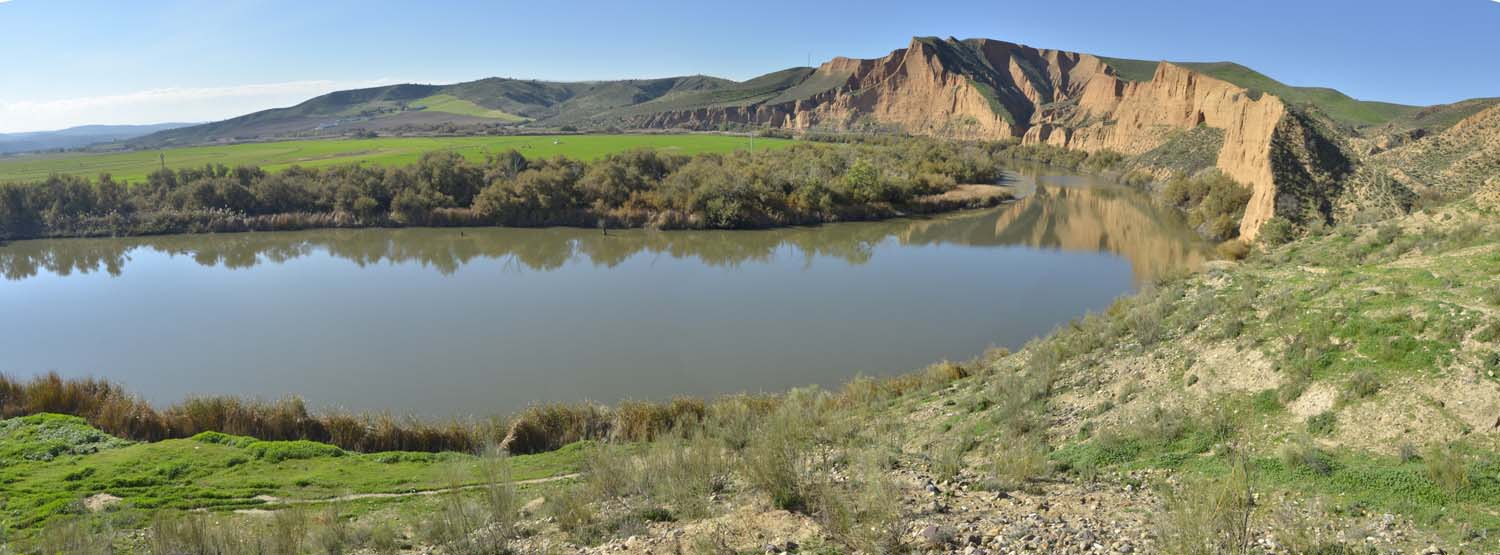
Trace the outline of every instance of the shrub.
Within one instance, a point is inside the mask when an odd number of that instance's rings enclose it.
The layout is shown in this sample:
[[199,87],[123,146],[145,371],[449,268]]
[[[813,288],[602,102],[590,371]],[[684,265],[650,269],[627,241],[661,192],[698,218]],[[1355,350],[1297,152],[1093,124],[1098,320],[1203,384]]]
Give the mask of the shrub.
[[1215,555],[1248,553],[1253,536],[1249,525],[1254,508],[1252,484],[1249,474],[1249,465],[1241,456],[1231,459],[1229,475],[1214,480],[1202,479],[1188,481],[1183,487],[1167,492],[1163,514],[1156,519],[1161,552],[1181,555]]
[[770,496],[773,506],[780,509],[797,512],[808,510],[809,492],[817,474],[808,459],[813,443],[809,434],[814,426],[803,407],[789,403],[784,405],[761,425],[743,454],[744,474],[751,484]]
[[817,520],[834,540],[852,552],[876,554],[895,554],[907,552],[902,537],[905,527],[899,490],[887,475],[885,466],[879,462],[880,454],[863,453],[857,455],[856,464],[850,466],[851,479],[843,484],[823,482],[814,489],[813,503]]
[[1322,450],[1309,438],[1303,437],[1294,440],[1283,446],[1281,453],[1281,462],[1288,470],[1295,471],[1302,469],[1321,475],[1329,475],[1333,470],[1333,461],[1331,456]]
[[1226,260],[1235,261],[1242,260],[1248,256],[1250,249],[1248,244],[1238,239],[1231,239],[1219,243],[1215,248],[1215,252],[1222,258]]
[[303,440],[294,441],[259,441],[249,444],[246,448],[257,458],[274,463],[290,460],[296,460],[326,457],[336,457],[343,456],[346,452],[333,445]]
[[1455,496],[1470,485],[1470,478],[1468,465],[1463,453],[1450,444],[1430,449],[1423,457],[1423,462],[1429,478],[1450,495]]
[[989,487],[1006,491],[1023,489],[1035,479],[1045,476],[1049,470],[1047,446],[1039,439],[1034,437],[1027,437],[1018,439],[998,442],[992,458],[991,473],[992,482]]
[[1380,379],[1373,372],[1367,371],[1358,371],[1352,375],[1345,384],[1344,391],[1344,400],[1355,400],[1367,398],[1372,396],[1379,392],[1382,387]]
[[1332,411],[1325,411],[1307,419],[1306,424],[1308,432],[1314,435],[1321,436],[1327,436],[1333,433],[1337,425],[1337,415]]
[[1238,225],[1250,198],[1250,190],[1218,172],[1213,172],[1193,177],[1179,177],[1168,182],[1161,192],[1164,201],[1187,212],[1189,224],[1197,228],[1207,238],[1220,241],[1232,238],[1238,234]]
[[650,476],[649,489],[651,497],[673,507],[677,514],[692,518],[701,518],[709,515],[711,511],[709,500],[711,496],[724,490],[729,483],[731,467],[718,443],[700,432],[687,439],[657,442],[646,458],[646,476]]
[[255,438],[243,436],[237,436],[211,431],[205,431],[192,436],[191,440],[203,443],[216,444],[240,448],[246,448],[257,441]]
[[1295,239],[1295,225],[1289,220],[1280,216],[1275,216],[1264,222],[1259,230],[1259,237],[1261,241],[1270,246],[1279,246],[1290,242]]
[[961,436],[947,442],[936,448],[932,463],[932,471],[935,479],[942,481],[950,481],[956,478],[964,468],[964,456],[976,443],[971,436],[956,434]]

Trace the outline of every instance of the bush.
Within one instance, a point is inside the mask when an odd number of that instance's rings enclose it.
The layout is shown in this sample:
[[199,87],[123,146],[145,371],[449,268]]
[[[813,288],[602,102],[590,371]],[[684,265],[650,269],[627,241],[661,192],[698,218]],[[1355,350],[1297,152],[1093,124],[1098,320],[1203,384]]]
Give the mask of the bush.
[[1259,230],[1259,237],[1261,241],[1270,246],[1279,246],[1290,242],[1296,238],[1296,232],[1294,224],[1289,220],[1280,216],[1275,216],[1264,222]]
[[1179,177],[1168,182],[1160,194],[1164,201],[1187,212],[1189,224],[1197,228],[1202,235],[1213,240],[1223,241],[1238,236],[1238,226],[1251,195],[1250,190],[1218,172],[1213,172],[1193,177]]
[[1028,437],[998,442],[992,458],[991,473],[992,482],[989,487],[1004,491],[1024,489],[1033,481],[1046,475],[1049,470],[1047,446],[1039,439],[1034,437]]
[[203,443],[216,444],[240,448],[246,448],[257,441],[256,439],[251,437],[231,435],[213,431],[207,431],[198,433],[190,438],[191,440]]
[[1232,239],[1219,243],[1215,248],[1215,252],[1221,257],[1226,260],[1237,261],[1242,260],[1247,257],[1250,251],[1250,246],[1243,241],[1236,239]]
[[289,460],[298,460],[325,457],[339,457],[345,454],[343,450],[333,445],[303,440],[293,441],[258,441],[250,444],[246,447],[255,457],[273,463]]
[[1321,436],[1327,436],[1333,433],[1337,425],[1337,415],[1332,411],[1325,411],[1307,419],[1306,424],[1308,432],[1314,435]]
[[808,404],[816,401],[799,400],[786,402],[758,428],[742,457],[744,474],[751,484],[768,495],[776,508],[796,512],[806,512],[809,508],[810,495],[818,474],[809,457],[815,443],[811,435],[818,426],[812,413],[818,409]]
[[905,525],[901,504],[902,494],[889,477],[878,453],[862,453],[856,455],[856,464],[850,466],[851,480],[841,484],[825,482],[816,487],[813,501],[817,520],[832,538],[851,552],[877,554],[895,554],[907,552],[902,540]]
[[1431,448],[1422,458],[1429,478],[1451,496],[1455,496],[1470,485],[1470,480],[1468,464],[1462,452],[1451,445]]
[[1182,555],[1219,555],[1248,553],[1253,537],[1249,524],[1255,507],[1248,462],[1240,457],[1232,457],[1229,475],[1214,480],[1202,479],[1188,481],[1185,485],[1167,493],[1164,513],[1156,519],[1160,544],[1163,553]]
[[1295,471],[1303,469],[1319,475],[1327,475],[1333,472],[1333,460],[1331,456],[1316,446],[1312,439],[1303,437],[1296,439],[1282,447],[1281,454],[1282,463],[1288,470]]
[[1379,377],[1369,371],[1358,371],[1352,375],[1345,384],[1344,391],[1344,397],[1345,401],[1368,398],[1379,392],[1382,387]]

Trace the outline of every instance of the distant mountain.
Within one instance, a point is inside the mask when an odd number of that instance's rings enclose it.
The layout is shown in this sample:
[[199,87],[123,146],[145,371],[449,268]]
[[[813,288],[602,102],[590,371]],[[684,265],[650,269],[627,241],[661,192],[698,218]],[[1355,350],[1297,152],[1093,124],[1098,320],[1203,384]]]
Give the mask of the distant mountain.
[[323,135],[344,135],[359,131],[397,131],[405,129],[427,129],[445,125],[502,125],[543,124],[555,126],[594,120],[603,121],[613,112],[654,101],[670,107],[672,98],[714,91],[729,91],[730,101],[744,88],[762,86],[754,81],[743,84],[704,75],[645,80],[562,82],[493,78],[444,86],[405,84],[329,93],[291,107],[261,111],[228,120],[153,134],[132,142],[134,146],[146,147]]
[[48,150],[81,148],[98,144],[120,142],[161,131],[195,125],[190,123],[163,123],[147,125],[88,125],[53,131],[0,134],[0,154],[8,154]]

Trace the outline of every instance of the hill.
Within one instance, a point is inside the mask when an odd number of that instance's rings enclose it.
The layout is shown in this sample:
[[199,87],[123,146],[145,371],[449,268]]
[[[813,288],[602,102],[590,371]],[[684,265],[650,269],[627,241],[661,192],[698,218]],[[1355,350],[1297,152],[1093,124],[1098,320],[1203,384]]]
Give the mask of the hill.
[[88,125],[53,131],[0,134],[0,155],[50,150],[75,149],[107,143],[115,143],[151,134],[160,131],[194,125],[185,123],[164,123],[148,125]]
[[1467,116],[1441,132],[1369,157],[1369,165],[1376,170],[1391,176],[1405,188],[1418,193],[1451,198],[1466,196],[1485,186],[1500,187],[1500,131],[1500,105],[1476,100],[1465,106],[1435,113],[1430,118],[1452,117],[1485,104],[1490,106]]
[[164,146],[295,137],[340,136],[362,131],[389,132],[432,129],[442,126],[502,126],[528,122],[548,122],[553,125],[596,118],[617,109],[655,100],[671,106],[672,99],[697,93],[739,88],[739,83],[700,75],[659,79],[570,83],[494,78],[443,86],[404,84],[329,93],[291,107],[263,111],[215,123],[154,134],[134,141],[132,146],[156,148]]

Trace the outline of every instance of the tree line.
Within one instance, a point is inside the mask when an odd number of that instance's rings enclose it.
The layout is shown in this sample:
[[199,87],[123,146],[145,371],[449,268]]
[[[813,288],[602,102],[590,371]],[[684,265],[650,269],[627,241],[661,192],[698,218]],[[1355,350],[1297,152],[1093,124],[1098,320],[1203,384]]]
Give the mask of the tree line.
[[105,174],[93,179],[59,174],[34,182],[0,184],[0,240],[68,236],[105,236],[332,227],[483,225],[533,226],[550,225],[681,228],[755,228],[890,216],[904,212],[923,197],[948,191],[961,184],[998,182],[1008,143],[968,143],[911,138],[866,144],[799,143],[783,149],[688,156],[643,149],[619,152],[589,162],[562,157],[531,159],[512,149],[472,161],[453,151],[428,152],[412,165],[386,167],[360,163],[319,168],[293,167],[275,173],[255,166],[212,166],[154,171],[144,182],[125,183]]

